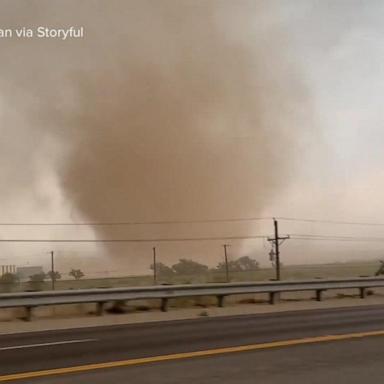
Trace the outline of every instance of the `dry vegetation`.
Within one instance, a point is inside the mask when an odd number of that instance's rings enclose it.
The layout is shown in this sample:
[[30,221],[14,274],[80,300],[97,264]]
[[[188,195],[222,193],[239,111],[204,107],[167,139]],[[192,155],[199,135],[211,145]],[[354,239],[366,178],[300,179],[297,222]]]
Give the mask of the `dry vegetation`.
[[[380,264],[374,260],[369,262],[359,262],[337,263],[313,265],[301,265],[283,266],[282,271],[283,279],[291,280],[300,279],[357,277],[362,276],[374,276]],[[153,276],[149,275],[143,275],[141,276],[113,277],[93,279],[87,279],[86,276],[80,280],[58,280],[56,283],[56,290],[75,289],[98,288],[124,287],[131,286],[144,286],[153,285]],[[183,284],[214,283],[225,282],[225,275],[224,271],[208,270],[204,273],[196,274],[175,274],[167,276],[158,275],[158,284]],[[274,278],[274,270],[271,268],[261,268],[251,271],[230,271],[230,278],[232,282],[241,281],[262,281],[269,280]],[[0,284],[0,288],[2,292],[36,290],[49,290],[51,287],[51,283],[48,279],[41,283],[37,289],[28,282],[6,284]]]

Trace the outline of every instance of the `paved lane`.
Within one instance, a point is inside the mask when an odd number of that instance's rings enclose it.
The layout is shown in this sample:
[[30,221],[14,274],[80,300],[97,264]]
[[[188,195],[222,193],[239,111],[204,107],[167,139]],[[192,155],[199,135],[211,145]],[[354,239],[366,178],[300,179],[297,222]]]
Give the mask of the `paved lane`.
[[191,359],[114,369],[52,377],[26,380],[15,382],[22,384],[83,384],[87,383],[98,384],[125,384],[129,383],[138,384],[253,384],[257,383],[264,384],[357,384],[365,383],[374,384],[383,384],[384,370],[384,338],[369,338],[366,339],[293,347],[220,356],[197,359]]
[[[298,339],[315,336],[384,330],[384,306],[373,306],[339,309],[293,312],[221,318],[204,318],[193,320],[158,323],[136,324],[120,326],[79,329],[60,331],[0,336],[0,375],[90,364],[138,358],[253,344],[282,340]],[[298,360],[309,357],[313,351],[336,348],[334,358],[338,358],[338,349],[347,344],[369,343],[370,348],[380,350],[377,345],[384,345],[384,337],[362,340],[342,341],[326,344],[298,346],[274,350],[249,352],[228,356],[218,356],[200,359],[157,363],[144,366],[93,372],[71,377],[75,380],[94,375],[98,378],[104,377],[107,382],[109,375],[116,375],[113,384],[124,380],[124,372],[149,372],[145,376],[150,378],[150,372],[169,365],[173,367],[197,364],[193,370],[201,370],[200,365],[212,364],[233,359],[237,361],[243,359],[249,363],[250,356],[255,356],[256,361],[264,357],[282,353],[288,356],[294,353],[299,353]],[[36,382],[64,382],[66,375],[54,378],[36,379]],[[273,367],[263,365],[261,371],[270,372]],[[251,371],[256,368],[253,363],[247,368]],[[247,364],[239,364],[246,370]],[[132,381],[138,383],[147,381]],[[171,374],[178,377],[176,372]]]

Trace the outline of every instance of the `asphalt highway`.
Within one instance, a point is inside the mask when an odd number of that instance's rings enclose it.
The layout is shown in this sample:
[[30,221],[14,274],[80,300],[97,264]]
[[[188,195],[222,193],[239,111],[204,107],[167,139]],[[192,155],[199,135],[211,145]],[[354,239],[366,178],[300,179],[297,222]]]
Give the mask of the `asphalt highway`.
[[[111,383],[115,384],[132,383],[136,384],[149,383],[225,383],[325,383],[382,383],[384,375],[384,306],[363,307],[304,311],[230,317],[204,318],[189,320],[91,328],[6,335],[0,337],[0,381],[24,383]],[[55,372],[46,372],[57,368]]]

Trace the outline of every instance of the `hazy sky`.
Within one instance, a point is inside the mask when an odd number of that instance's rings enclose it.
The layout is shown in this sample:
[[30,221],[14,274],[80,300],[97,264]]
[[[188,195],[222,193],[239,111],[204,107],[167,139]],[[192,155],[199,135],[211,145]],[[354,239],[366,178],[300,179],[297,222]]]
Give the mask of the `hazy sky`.
[[[384,5],[382,1],[332,0],[257,0],[57,1],[0,1],[0,28],[49,26],[53,28],[84,27],[85,38],[73,40],[0,38],[1,59],[0,74],[0,170],[1,222],[142,221],[277,216],[384,222],[383,184],[382,118]],[[116,230],[26,228],[1,228],[1,237],[34,238],[191,236],[272,233],[269,222],[264,224],[142,227]],[[292,243],[286,247],[288,261],[305,262],[321,256],[325,260],[345,259],[349,255],[358,258],[381,255],[380,244],[324,246]],[[67,268],[72,257],[107,253],[131,270],[144,270],[148,265],[147,255],[153,244],[99,249],[90,245],[74,247],[55,245]],[[220,241],[213,244],[160,245],[170,261],[184,254],[215,263],[221,256]],[[8,245],[3,245],[0,263],[40,262],[52,247],[48,245]],[[283,232],[380,235],[382,229],[284,224]],[[233,243],[234,254],[253,253],[266,262],[268,247],[260,242]]]
[[[384,84],[382,60],[384,54],[382,41],[383,33],[382,13],[384,5],[379,1],[320,1],[307,2],[306,11],[293,27],[295,43],[300,52],[303,74],[311,91],[317,125],[327,146],[326,152],[320,152],[315,164],[305,170],[306,174],[299,183],[295,183],[293,195],[299,190],[308,190],[307,197],[302,196],[304,213],[309,216],[311,211],[318,216],[367,219],[379,222],[383,212],[383,203],[381,196],[383,187],[382,176],[383,153],[381,149],[383,140],[381,97]],[[313,203],[314,198],[321,203],[320,207]],[[295,209],[300,209],[300,203],[295,202]]]

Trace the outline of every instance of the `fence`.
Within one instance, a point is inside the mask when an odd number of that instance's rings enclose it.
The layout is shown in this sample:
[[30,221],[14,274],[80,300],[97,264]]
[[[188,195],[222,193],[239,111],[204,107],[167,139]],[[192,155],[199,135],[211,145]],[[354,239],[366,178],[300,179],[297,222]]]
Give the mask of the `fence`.
[[27,313],[27,320],[31,319],[32,311],[34,307],[66,304],[97,303],[97,313],[101,316],[105,303],[112,302],[146,299],[161,299],[161,311],[167,311],[169,300],[173,298],[209,296],[217,297],[218,305],[223,306],[225,297],[231,295],[258,293],[269,293],[269,302],[274,305],[278,293],[285,292],[312,291],[316,292],[316,300],[321,301],[323,291],[334,289],[359,289],[361,299],[365,297],[367,288],[378,287],[384,287],[384,278],[354,278],[350,279],[318,280],[269,282],[259,283],[236,283],[214,284],[181,285],[123,288],[78,290],[12,293],[0,295],[0,308],[26,307]]

